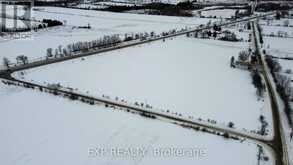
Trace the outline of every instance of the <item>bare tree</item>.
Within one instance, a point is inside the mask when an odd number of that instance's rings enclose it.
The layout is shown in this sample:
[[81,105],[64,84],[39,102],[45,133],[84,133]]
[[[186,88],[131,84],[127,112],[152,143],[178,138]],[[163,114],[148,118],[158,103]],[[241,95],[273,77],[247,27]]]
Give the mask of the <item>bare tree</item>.
[[3,65],[8,69],[10,66],[9,67],[10,61],[8,58],[4,57],[3,58]]
[[59,54],[62,54],[62,45],[60,45],[59,44],[58,49]]
[[17,63],[20,64],[18,63],[24,64],[28,63],[28,57],[23,55],[20,55],[16,57]]
[[48,48],[47,51],[47,58],[52,57],[53,57],[52,48]]

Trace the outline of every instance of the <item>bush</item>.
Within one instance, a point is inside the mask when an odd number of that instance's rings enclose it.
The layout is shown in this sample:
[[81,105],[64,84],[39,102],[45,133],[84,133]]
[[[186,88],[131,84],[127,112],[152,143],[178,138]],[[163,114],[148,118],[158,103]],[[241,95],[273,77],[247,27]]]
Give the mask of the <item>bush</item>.
[[228,139],[229,137],[230,139],[230,136],[226,131],[223,135],[223,137]]
[[254,86],[258,89],[262,89],[264,86],[262,82],[262,79],[258,72],[256,72],[256,71],[252,73],[252,76],[253,82],[252,82]]
[[143,9],[148,11],[148,14],[160,15],[179,16],[193,16],[191,12],[188,11],[190,10],[194,10],[203,8],[203,7],[199,5],[197,6],[193,5],[192,2],[182,2],[175,5],[171,4],[159,3],[152,3],[141,6],[110,6],[101,10],[116,12],[123,12],[131,10],[139,10]]
[[50,27],[63,25],[63,23],[61,21],[48,19],[43,19],[42,22],[47,24],[47,27]]
[[149,113],[143,112],[141,112],[140,115],[147,118],[156,119],[156,116],[153,115]]
[[270,56],[266,56],[266,61],[268,65],[268,66],[271,70],[271,72],[278,72],[282,70],[280,69],[282,69],[280,64]]
[[72,93],[73,94],[70,94],[69,98],[72,100],[77,100],[78,98],[78,96]]
[[233,128],[234,127],[234,123],[233,122],[229,122],[228,125],[229,128]]

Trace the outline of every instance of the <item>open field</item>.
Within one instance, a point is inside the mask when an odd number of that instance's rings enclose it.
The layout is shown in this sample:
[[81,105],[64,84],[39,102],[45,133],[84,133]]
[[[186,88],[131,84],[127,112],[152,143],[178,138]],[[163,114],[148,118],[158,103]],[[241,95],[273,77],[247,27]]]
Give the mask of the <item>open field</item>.
[[194,118],[211,119],[218,121],[222,125],[231,122],[235,123],[235,127],[239,129],[245,128],[249,130],[257,130],[260,125],[258,119],[261,114],[265,116],[271,125],[271,119],[268,100],[267,98],[259,100],[256,95],[256,90],[251,83],[250,72],[229,68],[229,60],[231,56],[236,56],[238,53],[247,43],[243,42],[235,43],[224,42],[215,40],[206,40],[182,37],[178,38],[164,42],[158,41],[151,44],[128,48],[102,54],[96,57],[89,57],[84,60],[79,59],[71,61],[38,68],[25,71],[24,77],[17,73],[14,75],[40,83],[59,83],[62,85],[77,88],[82,92],[89,91],[90,94],[100,96],[103,94],[113,98],[117,97],[124,99],[133,103],[137,101],[150,104],[155,107],[188,116],[193,116]]
[[[284,144],[282,137],[288,140],[289,129],[279,129],[279,123],[283,124],[283,113],[277,115],[279,96],[274,94],[275,88],[271,87],[266,68],[262,70],[262,63],[255,62],[253,56],[266,52],[277,57],[293,57],[293,52],[290,37],[292,29],[278,25],[274,20],[263,26],[263,32],[267,33],[283,31],[290,35],[286,37],[264,37],[264,44],[260,45],[257,24],[257,16],[236,20],[225,19],[234,15],[236,10],[229,9],[208,11],[201,10],[204,16],[216,15],[216,18],[180,17],[123,13],[117,13],[56,7],[33,7],[33,16],[30,20],[35,23],[47,22],[50,28],[40,27],[36,30],[15,35],[1,33],[0,40],[1,59],[0,74],[0,164],[24,165],[54,164],[85,165],[117,165],[182,164],[187,165],[191,164],[212,165],[221,164],[230,165],[279,165],[291,153],[292,145]],[[284,72],[292,68],[291,61],[279,60]],[[91,7],[90,1],[84,1],[82,7]],[[163,0],[167,3],[178,3],[174,0]],[[181,30],[180,35],[173,35],[175,30]],[[124,1],[114,2],[123,6]],[[14,10],[8,6],[8,10],[11,14]],[[221,26],[213,25],[216,21]],[[135,39],[128,37],[135,34]],[[17,57],[18,66],[14,65]],[[145,32],[156,32],[149,35]],[[264,92],[258,93],[256,88]],[[106,1],[105,5],[113,3]],[[8,25],[14,20],[9,20]],[[224,26],[220,22],[225,21]]]
[[268,54],[279,57],[293,57],[293,48],[292,46],[293,38],[287,38],[269,37],[264,37],[264,47],[268,53]]
[[[28,164],[32,165],[39,164],[70,164],[74,165],[87,164],[138,164],[142,165],[147,164],[175,164],[179,163],[190,164],[213,164],[217,163],[231,165],[237,162],[241,165],[252,165],[256,164],[257,148],[255,144],[248,141],[240,142],[226,139],[212,135],[181,128],[181,127],[155,120],[145,119],[138,116],[102,107],[83,104],[52,96],[47,94],[16,87],[8,87],[0,84],[0,100],[1,105],[8,108],[1,109],[0,114],[0,127],[1,137],[0,160],[1,164]],[[125,155],[118,157],[115,153],[107,152],[106,156],[101,157],[89,151],[99,148],[115,149],[136,148],[145,148],[148,154],[144,157],[136,156],[130,157]],[[171,157],[153,154],[156,150],[170,148],[187,150],[192,148],[203,151],[200,157],[178,156]],[[271,155],[265,150],[269,159]],[[270,161],[266,164],[273,164]],[[18,100],[16,105],[14,100]]]
[[[142,15],[122,13],[115,13],[96,11],[92,11],[72,9],[63,9],[52,7],[44,7],[42,8],[38,8],[33,12],[33,16],[38,20],[42,20],[43,18],[50,19],[56,19],[64,22],[66,26],[62,26],[50,28],[36,32],[32,32],[31,37],[23,39],[15,39],[11,38],[6,40],[0,39],[0,49],[4,51],[1,53],[0,58],[6,57],[15,62],[14,58],[19,55],[24,55],[32,59],[46,56],[46,48],[56,48],[60,45],[66,45],[74,42],[83,41],[88,41],[96,39],[105,35],[114,34],[119,34],[123,35],[127,33],[149,32],[154,31],[158,33],[171,30],[175,28],[179,29],[187,27],[194,27],[198,25],[207,23],[210,19],[190,18],[160,16]],[[78,29],[77,26],[87,26],[89,23],[92,28],[90,29]]]
[[262,26],[264,36],[265,35],[273,35],[271,34],[278,35],[280,33],[287,33],[288,37],[292,37],[293,39],[293,27],[276,26],[275,26]]
[[291,73],[288,74],[289,78],[290,76],[292,80],[293,78],[293,72],[292,74],[293,70],[293,60],[285,60],[279,59],[278,61],[281,65],[282,66],[282,70],[285,72],[289,70],[291,70]]

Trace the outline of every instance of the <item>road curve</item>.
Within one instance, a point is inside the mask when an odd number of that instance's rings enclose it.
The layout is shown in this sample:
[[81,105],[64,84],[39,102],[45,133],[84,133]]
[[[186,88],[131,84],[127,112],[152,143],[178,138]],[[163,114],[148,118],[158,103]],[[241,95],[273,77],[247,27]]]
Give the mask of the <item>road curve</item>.
[[[200,31],[212,28],[212,26],[202,28],[189,30],[182,32],[180,32],[166,36],[155,38],[153,38],[143,41],[124,43],[113,47],[95,50],[95,51],[83,53],[83,52],[77,55],[60,58],[34,62],[24,65],[13,67],[8,70],[0,70],[0,77],[7,81],[11,81],[35,87],[40,88],[46,89],[50,91],[56,91],[60,93],[68,95],[72,95],[72,94],[84,99],[93,100],[97,102],[115,106],[132,110],[132,111],[148,113],[157,117],[169,120],[169,121],[178,123],[185,124],[195,127],[200,127],[219,132],[228,133],[234,136],[240,137],[254,141],[254,142],[263,146],[270,150],[270,152],[274,155],[274,159],[277,158],[273,163],[279,165],[278,157],[274,141],[271,139],[266,137],[237,130],[226,127],[222,127],[208,123],[196,121],[190,119],[171,115],[155,111],[141,107],[130,105],[124,103],[103,98],[99,98],[78,93],[61,89],[55,89],[37,84],[20,80],[11,77],[11,73],[23,70],[37,67],[42,66],[73,59],[93,55],[99,53],[110,51],[142,44],[164,39],[187,34],[187,33]],[[243,22],[254,20],[258,18],[263,17],[274,14],[276,12],[272,12],[264,15],[258,16],[253,16],[246,18],[238,20],[223,23],[218,26],[225,26],[238,23]],[[257,39],[257,37],[254,38]]]
[[276,95],[278,95],[277,91],[276,91],[274,86],[275,86],[270,73],[269,69],[265,60],[263,52],[261,50],[260,45],[261,45],[260,41],[260,37],[261,33],[260,33],[258,28],[257,27],[257,23],[254,21],[252,25],[253,31],[254,41],[256,54],[258,55],[258,59],[262,68],[264,77],[265,79],[265,83],[268,88],[269,96],[270,94],[271,104],[273,105],[272,110],[273,117],[274,123],[275,136],[273,141],[275,150],[279,156],[279,160],[280,158],[282,160],[282,164],[286,165],[290,165],[287,148],[286,141],[284,136],[284,132],[280,118],[278,101]]

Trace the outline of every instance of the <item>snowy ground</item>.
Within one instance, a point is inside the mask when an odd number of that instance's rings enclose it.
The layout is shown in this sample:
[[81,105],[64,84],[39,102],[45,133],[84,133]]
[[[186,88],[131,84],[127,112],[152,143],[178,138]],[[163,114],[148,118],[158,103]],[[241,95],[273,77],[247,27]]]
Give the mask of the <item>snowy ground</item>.
[[[268,37],[264,37],[264,47],[268,53],[267,54],[279,57],[288,57],[292,58],[293,56],[293,47],[292,49],[293,38],[288,38]],[[291,126],[289,126],[288,122],[287,117],[284,112],[284,107],[283,102],[280,97],[281,96],[277,96],[277,99],[280,112],[281,122],[283,129],[284,139],[284,143],[287,147],[290,165],[291,164],[293,163],[293,156],[292,158],[293,152],[293,144],[290,135],[293,131]],[[289,60],[285,60],[279,59],[278,61],[280,64],[282,68],[282,73],[283,73],[288,69],[293,69],[293,61]],[[277,28],[276,29],[272,28],[269,29],[264,26],[262,26],[268,33],[273,32],[275,32],[278,28],[278,26],[273,26]],[[280,27],[283,31],[285,29],[288,31],[292,32],[292,27],[288,28],[284,27]],[[278,20],[274,20],[273,19],[272,24],[276,24],[276,22],[280,22]],[[293,78],[292,74],[287,74],[287,76]],[[293,107],[293,103],[291,101],[291,107]],[[292,26],[292,22],[290,22],[291,24]],[[273,81],[272,78],[271,81]]]
[[291,77],[292,81],[293,79],[293,60],[284,60],[280,59],[277,61],[281,64],[282,68],[282,71],[285,72],[287,70],[291,70],[292,73],[289,73],[288,76]]
[[[286,33],[288,34],[287,36],[289,37],[264,37],[264,47],[268,53],[267,54],[279,57],[293,57],[293,49],[292,45],[293,41],[293,29],[292,27],[276,26],[271,26],[277,24],[280,22],[282,22],[288,19],[282,19],[280,20],[270,20],[269,22],[270,26],[264,25],[260,26],[263,30],[263,34],[267,34],[268,35],[273,34],[278,35],[278,33]],[[290,20],[289,18],[289,21],[290,25],[293,25],[293,20]]]
[[221,124],[226,124],[231,121],[235,123],[235,127],[239,129],[245,128],[249,130],[255,130],[259,128],[260,123],[258,119],[261,114],[265,115],[271,127],[271,118],[269,108],[268,100],[262,101],[257,99],[256,90],[251,83],[251,79],[249,72],[236,69],[229,68],[229,60],[231,56],[236,56],[240,50],[247,46],[246,42],[238,43],[233,43],[214,40],[201,40],[193,38],[180,37],[165,42],[159,41],[149,44],[110,52],[102,54],[96,57],[89,57],[82,61],[79,59],[72,61],[47,66],[26,71],[25,79],[41,83],[46,82],[57,83],[79,89],[84,92],[89,90],[91,94],[100,96],[103,94],[111,96],[113,98],[117,96],[132,102],[138,101],[148,103],[158,108],[169,109],[173,112],[194,116],[194,118],[211,119],[217,120]]
[[[281,20],[277,20],[276,21],[275,16],[269,16],[266,18],[271,18],[269,19],[262,19],[260,22],[261,25],[272,26],[282,26],[286,24],[288,24],[288,26],[293,26],[293,21],[292,19],[284,18],[279,19]],[[289,23],[286,23],[287,22]]]
[[[234,165],[236,161],[240,165],[252,165],[257,164],[257,148],[254,143],[247,141],[242,142],[230,140],[215,136],[182,128],[178,126],[155,120],[145,119],[138,116],[122,112],[106,109],[102,106],[92,106],[72,101],[31,90],[21,88],[4,86],[0,83],[0,101],[1,107],[7,107],[0,110],[0,132],[1,136],[0,145],[0,164],[24,164],[34,165],[41,164],[47,165],[56,164],[69,164],[73,165],[88,164],[86,165],[97,164],[105,165],[111,164],[115,165],[128,164],[126,165],[137,164],[141,165],[148,164],[202,164],[206,165],[219,164]],[[200,156],[193,157],[188,154],[181,156],[158,156],[155,152],[159,150],[168,152],[169,148],[181,150],[187,152],[192,150],[201,152]],[[131,156],[124,152],[124,157],[119,157],[113,153],[106,151],[104,156],[95,155],[93,151],[100,149],[113,149],[113,151],[130,149],[134,149]],[[135,149],[145,149],[148,153],[145,157],[135,156]],[[270,153],[265,150],[267,156],[272,159]],[[269,165],[273,163],[268,162]]]
[[227,26],[222,28],[222,31],[226,31],[227,30],[231,32],[235,33],[238,39],[244,39],[242,40],[248,42],[250,33],[251,33],[249,29],[248,31],[246,27],[245,28],[246,24],[247,23],[239,23],[237,24],[228,26],[227,28]]
[[[288,33],[289,37],[292,37],[292,38],[271,37],[264,37],[264,47],[266,50],[267,54],[272,55],[278,57],[288,57],[293,58],[293,49],[292,45],[293,41],[293,33],[292,27],[274,26],[262,26],[264,33],[265,34],[269,34],[273,33],[277,35],[278,33],[278,31],[280,31]],[[293,70],[293,61],[291,60],[280,60],[282,59],[278,60],[281,65],[283,74],[286,70],[290,69],[292,72]],[[293,78],[292,74],[290,74],[286,73],[287,76]],[[271,22],[275,25],[275,21],[278,22],[278,20],[275,20]]]
[[[229,140],[216,136],[183,128],[163,121],[147,119],[121,111],[106,108],[102,105],[92,106],[39,92],[21,88],[4,86],[0,82],[0,164],[27,164],[31,165],[40,164],[70,164],[74,165],[87,164],[137,164],[202,164],[206,165],[225,164],[253,165],[257,163],[257,147],[255,142]],[[60,83],[65,86],[76,88],[81,92],[87,92],[91,95],[101,96],[103,94],[113,98],[117,96],[132,103],[136,101],[150,104],[154,107],[167,110],[196,118],[216,120],[220,126],[232,121],[237,129],[258,130],[260,126],[258,119],[260,115],[264,115],[269,124],[270,134],[272,120],[268,98],[258,100],[255,89],[251,83],[249,72],[230,68],[229,61],[231,56],[237,56],[239,51],[249,47],[247,42],[232,43],[213,40],[205,40],[180,37],[110,52],[98,55],[46,66],[25,71],[24,79],[42,84],[51,83]],[[208,22],[210,19],[189,18],[126,14],[47,7],[42,7],[34,12],[34,17],[39,20],[46,18],[62,20],[67,25],[33,32],[31,38],[19,40],[15,39],[0,39],[1,58],[5,56],[11,59],[22,53],[30,58],[37,58],[45,56],[46,49],[50,47],[55,48],[61,45],[79,41],[88,41],[107,34],[120,34],[136,32],[154,31],[158,33],[175,28],[193,27]],[[184,152],[202,152],[201,156],[182,155],[162,156],[154,155],[159,148],[166,153],[170,149],[178,149]],[[123,157],[117,157],[107,148],[113,151],[132,149],[143,149],[149,153],[143,156],[129,155],[125,151]],[[94,155],[95,149],[107,149],[104,156]],[[93,28],[89,30],[72,28],[76,26],[86,26],[89,22]],[[272,155],[266,150],[264,151],[271,161],[264,164],[272,165]],[[247,40],[248,33],[237,33],[240,36]],[[16,72],[15,76],[23,77]]]
[[292,45],[293,41],[293,38],[286,38],[268,37],[264,37],[264,47],[268,53],[268,54],[279,57],[293,57],[293,49]]
[[218,10],[211,10],[203,11],[202,10],[201,15],[207,17],[212,17],[216,16],[218,18],[230,18],[234,16],[235,16],[235,14],[236,10],[234,9],[220,9]]
[[266,35],[276,36],[280,35],[289,37],[293,38],[293,27],[276,26],[262,26],[263,31],[263,35],[264,35],[268,36]]
[[[65,22],[67,26],[56,27],[38,31],[39,32],[32,32],[32,36],[28,38],[16,40],[17,39],[12,39],[6,40],[0,39],[0,48],[2,52],[0,56],[1,60],[5,56],[13,61],[15,57],[22,54],[28,56],[29,59],[42,57],[46,56],[46,48],[56,48],[60,45],[66,45],[73,42],[82,41],[89,41],[108,34],[120,34],[142,32],[149,32],[154,31],[158,33],[172,29],[177,28],[179,29],[187,27],[194,27],[198,25],[207,23],[209,19],[175,17],[165,16],[158,16],[144,15],[121,13],[115,13],[96,11],[79,10],[75,9],[69,9],[50,7],[43,7],[38,11],[34,11],[33,14],[37,20],[45,18],[56,19]],[[89,22],[93,29],[71,29],[75,26],[87,26]]]

